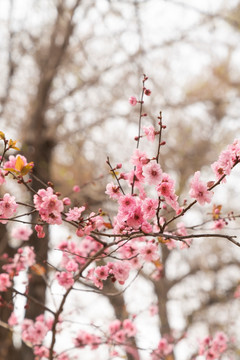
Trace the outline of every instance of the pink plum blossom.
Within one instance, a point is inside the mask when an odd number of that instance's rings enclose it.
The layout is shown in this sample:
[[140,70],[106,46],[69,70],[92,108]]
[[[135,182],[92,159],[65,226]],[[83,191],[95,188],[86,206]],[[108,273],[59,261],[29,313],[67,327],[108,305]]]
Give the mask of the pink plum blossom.
[[43,229],[43,226],[39,225],[35,225],[35,229],[37,232],[37,237],[39,238],[43,238],[45,237],[45,233]]
[[142,211],[143,209],[145,219],[149,220],[155,216],[158,205],[158,200],[149,198],[147,198],[143,200],[142,205]]
[[124,261],[120,262],[113,262],[115,263],[109,262],[107,265],[109,269],[109,274],[112,274],[117,281],[122,285],[127,279],[129,275],[130,267],[131,267],[129,263]]
[[140,206],[137,206],[134,210],[130,212],[128,218],[127,217],[127,222],[128,226],[132,227],[132,228],[136,229],[140,228],[144,220],[144,218],[142,210]]
[[96,267],[95,271],[95,275],[101,280],[106,280],[108,278],[109,274],[109,270],[107,265],[103,266],[100,266]]
[[[9,218],[16,212],[18,205],[15,200],[15,196],[11,196],[7,193],[6,193],[0,201],[0,218],[5,219]],[[5,220],[0,220],[0,223],[6,224],[9,221]]]
[[225,223],[224,219],[219,219],[215,220],[213,225],[212,228],[212,229],[216,230],[220,230],[224,228],[226,225],[226,221]]
[[24,241],[28,241],[29,239],[29,238],[33,232],[31,228],[27,226],[23,225],[22,225],[18,227],[13,229],[11,234],[13,238]]
[[68,213],[66,213],[66,220],[71,221],[78,221],[80,218],[82,213],[85,209],[85,207],[83,206],[81,207],[74,207],[73,209],[69,209]]
[[129,98],[129,101],[130,105],[135,106],[137,104],[137,100],[136,97],[132,96]]
[[115,183],[111,183],[107,184],[105,193],[111,198],[114,199],[119,199],[121,195],[120,189],[119,186],[115,185],[113,184]]
[[60,285],[66,288],[64,289],[69,289],[74,283],[73,275],[71,273],[67,272],[57,272],[56,274],[56,278],[58,281],[59,285]]
[[100,337],[95,335],[96,334],[91,334],[83,330],[80,330],[78,333],[76,338],[74,338],[74,345],[77,347],[83,347],[89,345],[91,346],[91,349],[95,349],[100,345],[101,341]]
[[22,339],[23,341],[32,343],[34,345],[41,344],[49,330],[44,320],[43,316],[38,316],[40,317],[37,317],[35,322],[32,320],[28,319],[24,319],[22,325]]
[[149,126],[149,127],[144,126],[143,129],[144,132],[146,136],[149,141],[153,142],[155,138],[155,130],[153,126]]
[[200,181],[200,173],[199,171],[195,172],[195,173],[190,185],[191,188],[189,193],[191,197],[197,200],[200,205],[204,205],[206,202],[209,203],[210,203],[213,195],[213,192],[212,191],[208,191],[207,186],[207,185]]
[[34,203],[36,208],[39,212],[40,215],[42,219],[43,220],[50,224],[61,224],[62,222],[61,212],[62,212],[64,207],[63,204],[62,200],[59,200],[57,196],[53,193],[53,189],[49,186],[46,190],[44,189],[40,189],[36,195],[34,195]]
[[80,191],[80,187],[78,185],[74,185],[73,188],[73,192],[79,193]]
[[161,182],[162,176],[162,171],[160,166],[155,160],[148,163],[148,164],[143,167],[143,174],[147,183],[150,185],[157,185]]
[[8,320],[9,327],[10,326],[12,327],[18,324],[18,320],[16,314],[13,312],[12,312]]
[[63,201],[63,205],[68,206],[72,203],[71,202],[70,198],[66,197],[64,197],[62,201]]
[[141,151],[138,149],[136,149],[133,153],[133,155],[131,157],[131,161],[133,165],[137,166],[141,166],[146,165],[149,161],[149,160],[146,153]]
[[150,242],[149,242],[141,248],[140,253],[142,257],[145,261],[149,261],[149,262],[158,260],[159,259],[158,246],[157,244]]
[[1,273],[0,276],[0,291],[6,291],[8,287],[10,287],[12,284],[10,280],[9,274],[5,273]]

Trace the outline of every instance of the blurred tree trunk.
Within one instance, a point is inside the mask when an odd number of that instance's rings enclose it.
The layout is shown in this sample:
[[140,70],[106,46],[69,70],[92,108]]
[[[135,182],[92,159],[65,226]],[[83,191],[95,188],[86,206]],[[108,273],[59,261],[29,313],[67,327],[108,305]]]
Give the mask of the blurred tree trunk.
[[[125,300],[123,294],[119,294],[116,296],[112,295],[119,293],[119,291],[114,285],[111,280],[109,280],[105,282],[104,287],[104,294],[108,299],[114,310],[117,319],[121,321],[128,318],[129,316],[126,306]],[[136,341],[134,337],[132,337],[131,340],[131,345],[127,347],[125,347],[126,355],[126,359],[129,360],[138,360],[140,359],[137,347]]]
[[[47,137],[46,111],[48,106],[50,93],[52,84],[65,53],[74,27],[72,21],[73,15],[80,1],[78,0],[72,9],[64,9],[60,4],[58,8],[58,13],[51,37],[51,41],[44,62],[42,62],[40,70],[41,75],[36,96],[32,103],[30,114],[30,119],[25,136],[23,149],[28,161],[34,161],[34,166],[33,173],[39,177],[46,184],[50,179],[51,161],[55,143],[54,139]],[[30,246],[34,247],[36,255],[36,262],[45,268],[47,274],[47,264],[49,235],[47,230],[46,235],[44,239],[38,239],[35,231],[30,240]],[[35,274],[31,274],[30,278],[28,291],[29,295],[44,304],[45,302],[46,284],[43,278]],[[27,307],[25,317],[33,320],[42,313],[42,309],[32,302]],[[32,349],[23,344],[22,349],[22,359],[27,360],[34,360]],[[38,180],[34,179],[31,185],[35,192],[44,186]],[[63,35],[63,40],[61,44],[56,44],[56,35],[61,32]],[[32,218],[33,223],[37,222],[38,215],[35,214]],[[61,21],[65,18],[65,22]]]

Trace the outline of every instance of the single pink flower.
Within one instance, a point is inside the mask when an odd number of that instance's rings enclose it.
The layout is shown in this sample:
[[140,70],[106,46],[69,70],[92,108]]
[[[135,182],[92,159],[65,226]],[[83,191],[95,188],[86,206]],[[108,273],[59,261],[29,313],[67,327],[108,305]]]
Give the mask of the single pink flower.
[[71,221],[78,221],[80,218],[82,213],[85,209],[85,207],[83,206],[81,207],[74,207],[73,209],[69,209],[69,210],[66,214],[66,220]]
[[150,242],[149,242],[141,248],[140,253],[142,257],[145,261],[149,261],[149,262],[158,260],[159,258],[159,252],[158,245],[154,243]]
[[131,337],[135,335],[137,331],[136,327],[130,319],[125,319],[123,322],[123,330],[124,330],[126,335],[129,337]]
[[211,202],[211,199],[213,195],[213,193],[212,191],[208,191],[207,185],[204,183],[200,181],[200,173],[199,171],[195,172],[195,173],[190,185],[191,188],[189,193],[192,198],[196,199],[199,203],[200,205],[204,205],[206,202],[209,203]]
[[135,106],[137,104],[137,100],[136,97],[132,96],[129,98],[129,101],[130,105]]
[[8,287],[10,287],[12,284],[10,280],[9,274],[5,273],[1,273],[0,276],[0,291],[6,291]]
[[13,312],[12,312],[8,320],[9,327],[10,325],[11,327],[17,325],[18,323],[18,321],[15,313]]
[[95,272],[95,274],[98,278],[102,280],[106,280],[108,278],[109,274],[109,270],[107,266],[107,265],[103,266],[100,266],[96,267]]
[[147,183],[150,185],[157,185],[161,182],[162,178],[162,171],[160,166],[155,160],[150,162],[147,165],[143,166],[143,174]]
[[119,199],[121,195],[120,189],[118,185],[113,184],[115,183],[110,183],[108,184],[107,184],[105,193],[111,198],[114,199]]
[[155,137],[155,130],[153,126],[152,125],[148,127],[144,126],[143,125],[143,130],[147,138],[147,140],[151,141],[152,142],[154,141]]
[[72,273],[66,272],[57,272],[56,274],[56,278],[58,281],[59,285],[60,285],[66,288],[64,289],[69,289],[74,283],[74,281]]
[[73,189],[73,192],[79,193],[80,191],[80,187],[78,185],[74,185],[72,191]]
[[212,228],[212,229],[216,230],[220,230],[224,228],[226,226],[226,222],[222,219],[217,219],[219,220],[215,220],[213,225]]
[[71,204],[71,200],[67,197],[64,197],[63,200],[62,199],[64,205],[67,206]]
[[7,220],[0,220],[0,223],[6,224],[8,222],[7,219],[7,218],[9,218],[16,212],[18,205],[15,201],[15,197],[13,196],[11,196],[7,193],[6,193],[0,201],[0,218],[6,219]]
[[33,232],[31,228],[27,226],[23,225],[13,229],[11,233],[11,236],[16,239],[24,241],[28,241],[29,239],[29,238]]

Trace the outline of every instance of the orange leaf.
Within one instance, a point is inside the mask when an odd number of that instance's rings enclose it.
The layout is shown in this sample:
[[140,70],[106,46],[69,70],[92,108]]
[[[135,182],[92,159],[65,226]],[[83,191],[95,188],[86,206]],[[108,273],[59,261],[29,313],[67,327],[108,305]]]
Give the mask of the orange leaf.
[[174,360],[173,356],[174,355],[170,354],[168,355],[167,355],[165,359],[168,360]]
[[106,228],[111,229],[112,229],[112,227],[111,223],[107,223],[105,222],[103,223]]
[[33,168],[34,164],[32,161],[31,163],[29,163],[23,167],[21,171],[21,175],[23,176],[27,174],[28,174],[29,171]]
[[162,263],[158,260],[154,261],[151,262],[157,267],[155,268],[160,268],[161,270],[162,266]]
[[5,140],[5,135],[1,130],[0,132],[0,138],[1,140]]
[[221,214],[222,205],[213,205],[212,215],[213,219],[214,220],[218,220]]
[[18,155],[16,159],[15,168],[17,171],[21,172],[24,166],[24,162],[20,156]]
[[157,238],[159,243],[161,243],[165,244],[168,240],[163,238],[164,237],[159,237]]
[[32,266],[31,265],[31,270],[36,274],[40,276],[44,275],[46,272],[46,270],[42,265],[36,264]]
[[11,148],[12,149],[19,150],[17,151],[21,150],[17,147],[16,146],[17,141],[13,141],[11,138],[8,143],[9,149]]

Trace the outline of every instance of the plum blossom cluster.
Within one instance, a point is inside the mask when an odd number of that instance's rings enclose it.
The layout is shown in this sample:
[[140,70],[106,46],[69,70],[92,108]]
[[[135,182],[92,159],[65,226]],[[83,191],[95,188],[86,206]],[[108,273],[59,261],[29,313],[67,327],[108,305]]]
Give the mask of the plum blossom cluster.
[[[136,149],[131,159],[135,169],[127,173],[120,173],[119,181],[124,181],[130,190],[130,194],[126,194],[122,190],[119,185],[114,185],[114,183],[109,183],[106,188],[106,193],[109,197],[118,201],[118,212],[114,220],[114,233],[128,233],[136,230],[140,230],[144,233],[151,233],[153,230],[153,225],[158,223],[157,216],[160,209],[166,209],[167,205],[171,207],[178,215],[182,210],[178,202],[178,197],[175,191],[175,182],[169,175],[163,172],[160,166],[155,159],[151,160],[144,151],[142,152]],[[155,192],[155,197],[151,196],[152,197],[147,196],[146,189],[152,187]],[[131,191],[135,188],[138,190],[138,194]]]
[[[7,274],[11,279],[15,276],[18,276],[20,271],[22,271],[27,270],[27,269],[35,264],[35,258],[36,256],[33,247],[27,246],[23,247],[25,248],[19,248],[16,254],[15,254],[13,258],[9,257],[6,254],[4,257],[4,261],[7,263],[2,266],[2,268],[6,273],[1,274],[2,276]],[[5,290],[0,290],[3,291]]]
[[53,318],[46,320],[45,321],[44,315],[40,315],[34,321],[30,319],[24,319],[22,325],[22,340],[27,343],[31,343],[33,345],[43,344],[42,343],[45,337],[49,330],[51,330],[53,322]]
[[61,212],[63,211],[64,207],[62,200],[58,199],[58,196],[56,195],[51,187],[49,187],[45,190],[46,189],[40,189],[36,195],[34,195],[34,204],[36,208],[39,212],[41,219],[49,224],[62,224],[62,219]]
[[[230,175],[231,169],[238,163],[240,156],[240,140],[236,139],[231,145],[228,145],[227,149],[221,152],[220,156],[219,154],[219,159],[211,165],[217,179],[219,180],[225,175]],[[226,181],[225,177],[224,179],[223,177],[222,181]]]
[[110,323],[109,328],[109,333],[108,342],[111,343],[120,344],[125,343],[127,339],[136,335],[137,331],[137,329],[135,325],[132,320],[128,319],[126,319],[121,322],[121,321],[117,319]]
[[79,269],[88,261],[89,257],[94,256],[94,254],[102,248],[102,245],[98,242],[94,240],[91,236],[87,236],[78,244],[72,240],[67,241],[63,241],[59,244],[58,248],[62,253],[62,259],[60,265],[61,271],[56,272],[55,276],[59,284],[65,288],[65,289],[69,289],[74,283],[74,277]]
[[120,261],[122,262],[108,262],[107,265],[103,266],[97,266],[97,267],[90,270],[89,269],[88,275],[88,279],[92,280],[95,286],[96,286],[101,289],[103,288],[103,280],[107,280],[110,277],[113,282],[118,281],[119,284],[123,285],[127,279],[129,275],[130,269],[131,267],[129,263],[125,261]]
[[137,331],[136,327],[132,320],[128,319],[121,321],[117,319],[113,321],[109,324],[108,329],[103,336],[96,335],[83,330],[80,330],[77,335],[73,340],[75,347],[81,347],[90,346],[92,350],[97,349],[99,345],[107,343],[112,346],[117,345],[127,344],[128,339],[136,335]]
[[217,332],[214,337],[210,336],[205,337],[204,339],[200,341],[199,350],[199,355],[204,355],[206,359],[206,360],[210,360],[219,359],[223,353],[227,350],[228,347],[230,342],[229,339],[226,334],[222,332]]

